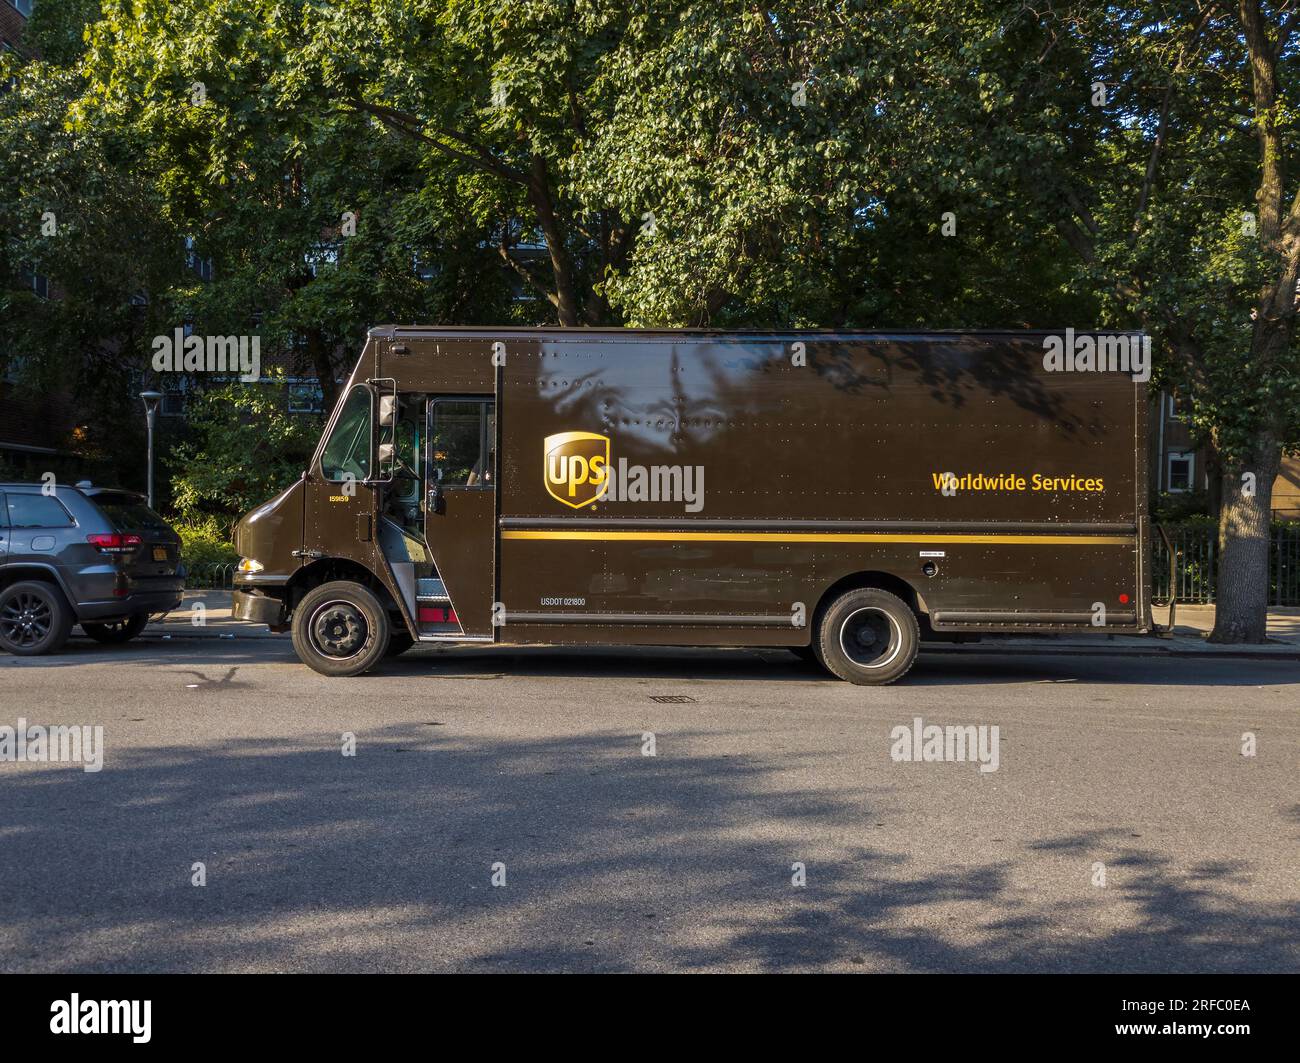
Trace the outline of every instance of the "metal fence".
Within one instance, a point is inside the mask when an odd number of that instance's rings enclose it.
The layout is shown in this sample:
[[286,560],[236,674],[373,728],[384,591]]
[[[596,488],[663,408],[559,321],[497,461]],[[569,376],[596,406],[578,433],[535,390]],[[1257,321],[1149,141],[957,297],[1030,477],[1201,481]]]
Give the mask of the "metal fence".
[[187,566],[186,587],[190,589],[233,589],[233,579],[236,567],[235,563],[203,562]]
[[[1165,528],[1177,557],[1175,580],[1176,597],[1179,602],[1209,604],[1214,602],[1218,555],[1217,529],[1210,527],[1187,527],[1169,526]],[[1273,529],[1270,538],[1269,585],[1269,604],[1276,606],[1300,606],[1300,525]],[[1152,536],[1154,545],[1152,570],[1153,602],[1163,605],[1169,601],[1170,568],[1169,553],[1163,538],[1158,533]]]

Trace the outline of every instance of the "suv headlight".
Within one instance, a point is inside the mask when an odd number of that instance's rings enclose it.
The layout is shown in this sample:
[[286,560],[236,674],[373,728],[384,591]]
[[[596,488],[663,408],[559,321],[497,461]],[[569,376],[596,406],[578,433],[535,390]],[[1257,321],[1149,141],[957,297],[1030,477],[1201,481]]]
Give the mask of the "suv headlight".
[[244,574],[248,574],[257,573],[263,571],[264,566],[259,561],[249,558],[242,558],[237,567],[237,571]]

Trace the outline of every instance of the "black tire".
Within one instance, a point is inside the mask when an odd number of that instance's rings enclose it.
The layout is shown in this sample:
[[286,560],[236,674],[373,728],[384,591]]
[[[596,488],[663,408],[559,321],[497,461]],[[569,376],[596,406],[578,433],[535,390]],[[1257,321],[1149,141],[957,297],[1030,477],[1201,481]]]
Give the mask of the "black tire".
[[390,658],[395,657],[407,651],[413,646],[415,641],[409,633],[402,628],[394,627],[391,633],[387,650],[385,656]]
[[147,624],[148,614],[138,614],[119,621],[107,623],[97,623],[83,622],[81,626],[84,633],[96,641],[107,644],[120,644],[129,641],[141,633]]
[[863,588],[846,592],[830,603],[822,613],[818,627],[816,645],[823,664],[839,678],[860,685],[881,685],[891,683],[905,675],[916,659],[920,641],[918,621],[913,611],[897,596],[877,588]]
[[361,584],[350,581],[335,581],[312,589],[295,608],[292,626],[292,642],[300,660],[319,673],[329,676],[355,676],[363,673],[382,660],[389,646],[391,626],[387,610],[372,591]]
[[0,592],[0,648],[14,655],[31,656],[57,652],[66,643],[74,623],[73,613],[60,589],[53,584],[37,581],[26,581],[13,584]]

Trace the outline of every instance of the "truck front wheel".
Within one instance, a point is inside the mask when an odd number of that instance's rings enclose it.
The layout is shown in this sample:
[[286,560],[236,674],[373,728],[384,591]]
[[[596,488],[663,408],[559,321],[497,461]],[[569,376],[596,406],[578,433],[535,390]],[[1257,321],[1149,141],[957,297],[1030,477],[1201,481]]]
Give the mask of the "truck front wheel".
[[368,670],[384,657],[389,645],[390,623],[387,610],[367,587],[350,581],[337,581],[321,585],[308,592],[295,609],[292,625],[292,641],[299,658],[311,668],[326,676],[355,676]]
[[891,683],[903,676],[914,663],[919,647],[919,626],[916,616],[906,603],[892,593],[876,588],[863,588],[849,591],[832,601],[822,614],[816,644],[821,660],[830,671],[842,679],[861,685],[881,685]]

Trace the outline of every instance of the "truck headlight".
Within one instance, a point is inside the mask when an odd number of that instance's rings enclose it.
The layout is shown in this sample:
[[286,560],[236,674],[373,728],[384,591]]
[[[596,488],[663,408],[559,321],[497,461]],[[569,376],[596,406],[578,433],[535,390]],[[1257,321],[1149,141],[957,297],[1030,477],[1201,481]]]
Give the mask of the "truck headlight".
[[264,566],[259,561],[249,558],[242,558],[237,567],[238,572],[246,574],[257,573],[263,571]]

